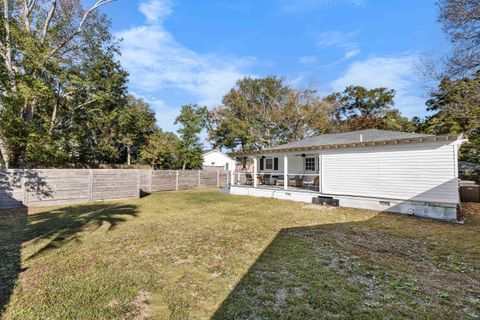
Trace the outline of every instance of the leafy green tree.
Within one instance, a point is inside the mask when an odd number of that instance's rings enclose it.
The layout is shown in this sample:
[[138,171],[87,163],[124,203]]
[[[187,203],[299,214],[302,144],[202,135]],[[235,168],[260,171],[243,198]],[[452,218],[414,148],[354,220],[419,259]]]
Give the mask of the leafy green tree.
[[141,162],[147,164],[156,169],[179,169],[183,165],[180,161],[180,153],[181,141],[173,132],[164,132],[160,129],[156,128],[146,139],[146,143],[142,147],[140,151],[140,156]]
[[67,1],[53,0],[49,2],[29,0],[21,1],[7,1],[3,2],[3,13],[0,52],[5,68],[7,86],[0,93],[0,121],[3,125],[0,131],[0,151],[5,167],[43,164],[50,165],[49,159],[54,159],[52,163],[63,162],[73,154],[65,144],[65,134],[58,139],[59,130],[54,134],[59,108],[66,106],[79,109],[91,104],[92,93],[86,83],[80,83],[84,75],[79,70],[79,66],[89,58],[86,48],[94,41],[100,50],[107,53],[112,47],[105,16],[98,13],[97,8],[113,0],[99,0],[90,9],[85,10],[79,1]]
[[182,163],[182,170],[200,168],[202,164],[202,145],[200,141],[200,134],[204,128],[206,128],[209,119],[209,109],[193,104],[182,106],[180,115],[175,119],[175,124],[180,124],[180,128],[178,131],[181,139],[179,151],[180,162]]
[[142,100],[128,95],[126,105],[122,108],[118,108],[115,110],[118,124],[118,140],[122,149],[126,152],[126,157],[127,165],[131,165],[131,160],[132,152],[138,153],[140,146],[146,143],[147,137],[155,131],[156,127],[155,121],[156,121],[154,112],[150,110],[149,105]]
[[426,103],[429,111],[435,112],[435,114],[427,119],[421,126],[422,130],[428,133],[438,134],[457,133],[464,133],[470,141],[462,146],[460,157],[462,160],[475,162],[480,164],[480,71],[472,78],[465,78],[454,80],[447,78],[443,79],[439,85],[438,90],[432,93],[430,98]]
[[367,89],[360,86],[348,86],[340,96],[341,106],[337,109],[338,114],[338,118],[342,119],[354,117],[380,118],[384,116],[386,111],[388,111],[394,104],[393,99],[395,95],[395,91],[384,88]]
[[223,106],[212,111],[212,129],[209,133],[209,137],[216,147],[223,147],[233,150],[239,149],[248,150],[253,150],[276,145],[304,138],[316,133],[330,132],[333,127],[333,112],[332,105],[319,99],[314,90],[297,90],[292,88],[285,83],[285,79],[273,76],[257,79],[247,77],[238,81],[235,86],[223,98]]
[[333,93],[325,99],[332,101],[337,101],[336,116],[338,123],[337,131],[350,131],[376,128],[380,129],[398,131],[414,131],[415,127],[406,117],[402,116],[399,110],[394,108],[394,101],[395,91],[382,88],[369,89],[359,86],[350,86],[345,89],[343,93]]

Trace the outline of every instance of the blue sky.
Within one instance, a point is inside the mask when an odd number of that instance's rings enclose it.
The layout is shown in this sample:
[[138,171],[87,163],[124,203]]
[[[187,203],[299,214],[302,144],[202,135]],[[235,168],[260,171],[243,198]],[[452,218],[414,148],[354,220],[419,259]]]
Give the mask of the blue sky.
[[114,34],[122,39],[120,60],[125,69],[130,73],[129,88],[132,93],[150,103],[155,111],[159,125],[165,130],[175,130],[173,123],[182,104],[197,103],[212,107],[219,104],[223,95],[233,86],[236,80],[245,76],[260,77],[270,75],[284,76],[292,86],[315,88],[321,94],[342,90],[349,85],[362,85],[370,88],[383,86],[397,90],[396,107],[409,117],[425,115],[425,85],[419,76],[418,67],[422,58],[448,51],[448,44],[436,19],[438,14],[434,0],[266,0],[249,1],[217,0],[202,1],[194,0],[145,0],[135,1],[119,0],[101,8],[112,20]]

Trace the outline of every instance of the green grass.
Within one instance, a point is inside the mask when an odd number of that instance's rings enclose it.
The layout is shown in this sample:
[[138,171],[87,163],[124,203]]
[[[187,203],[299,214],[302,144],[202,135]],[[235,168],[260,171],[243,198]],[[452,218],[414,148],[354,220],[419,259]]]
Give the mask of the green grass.
[[213,190],[156,193],[139,200],[95,203],[66,207],[0,212],[0,306],[3,319],[278,319],[317,319],[322,318],[351,319],[479,319],[480,313],[480,206],[466,205],[467,224],[457,225],[411,217],[342,208],[323,210],[307,208],[304,204],[277,200],[225,195]]

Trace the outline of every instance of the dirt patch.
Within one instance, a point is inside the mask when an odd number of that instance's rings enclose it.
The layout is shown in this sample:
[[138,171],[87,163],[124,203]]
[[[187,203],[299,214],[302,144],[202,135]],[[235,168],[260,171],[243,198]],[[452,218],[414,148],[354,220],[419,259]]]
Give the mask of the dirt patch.
[[288,291],[284,288],[280,288],[280,289],[276,291],[275,296],[276,299],[275,304],[275,308],[279,308],[283,306],[288,295]]
[[114,299],[110,301],[107,305],[108,308],[116,308],[121,305],[121,302],[116,299]]
[[151,298],[151,294],[145,291],[140,290],[134,300],[131,303],[134,308],[134,310],[125,317],[125,320],[144,320],[149,318],[152,313],[153,309],[149,302]]

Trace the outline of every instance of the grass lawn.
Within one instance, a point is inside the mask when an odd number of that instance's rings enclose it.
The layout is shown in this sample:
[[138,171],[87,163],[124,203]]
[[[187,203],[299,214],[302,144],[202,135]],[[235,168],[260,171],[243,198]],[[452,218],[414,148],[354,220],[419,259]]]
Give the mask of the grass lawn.
[[478,319],[480,315],[480,205],[465,205],[467,222],[464,226],[405,216],[342,208],[330,209],[313,209],[304,204],[268,199],[225,195],[213,190],[156,193],[138,200],[94,203],[65,207],[0,212],[0,308],[4,319],[278,319],[403,319]]

